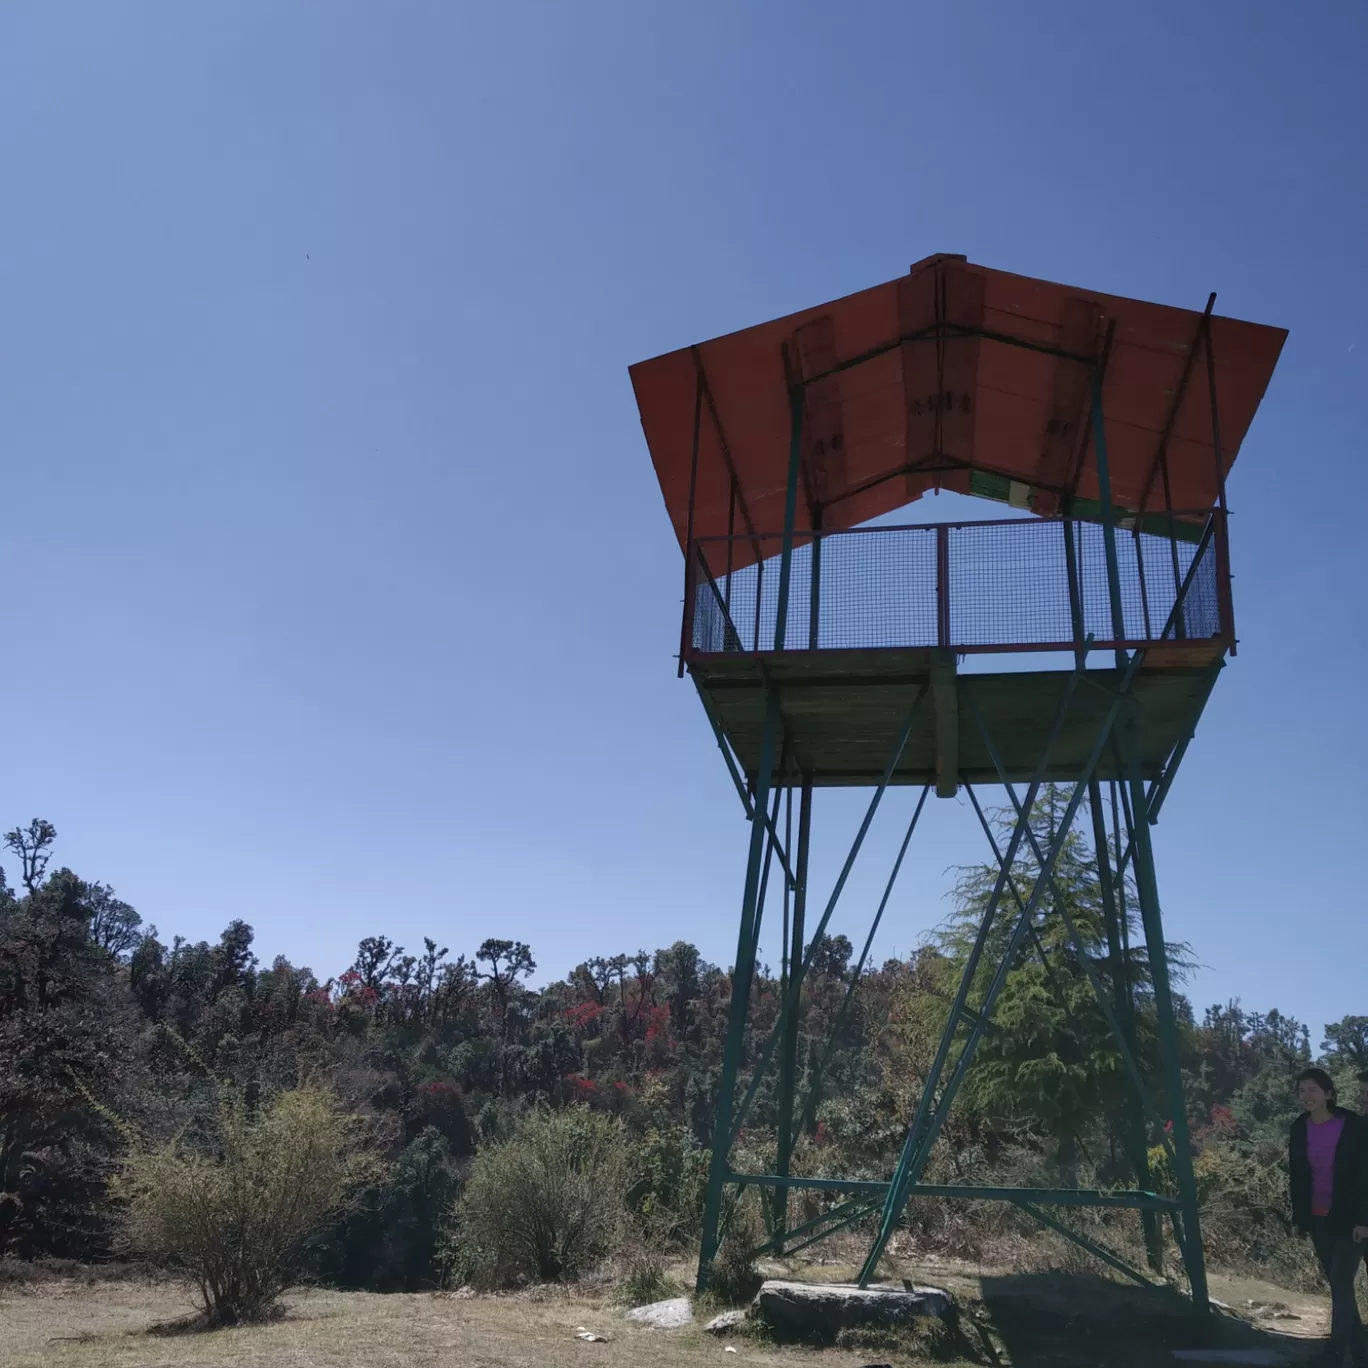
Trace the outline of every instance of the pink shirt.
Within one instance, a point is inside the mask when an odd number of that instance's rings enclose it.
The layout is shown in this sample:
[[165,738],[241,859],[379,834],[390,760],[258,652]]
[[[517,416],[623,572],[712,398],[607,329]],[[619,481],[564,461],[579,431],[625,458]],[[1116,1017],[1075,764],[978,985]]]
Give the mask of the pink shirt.
[[1312,1177],[1312,1190],[1311,1209],[1314,1216],[1323,1217],[1329,1214],[1333,1198],[1333,1168],[1337,1146],[1344,1127],[1344,1119],[1340,1116],[1332,1116],[1326,1121],[1319,1124],[1308,1118],[1307,1129],[1307,1155]]

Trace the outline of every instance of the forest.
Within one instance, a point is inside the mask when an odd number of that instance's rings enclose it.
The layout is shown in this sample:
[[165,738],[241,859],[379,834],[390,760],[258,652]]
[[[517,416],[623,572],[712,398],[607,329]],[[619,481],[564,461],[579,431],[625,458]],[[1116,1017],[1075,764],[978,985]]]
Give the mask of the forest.
[[[642,1247],[687,1249],[696,1232],[724,1043],[730,975],[683,940],[657,949],[600,947],[553,979],[525,941],[439,933],[408,946],[377,933],[325,977],[283,958],[260,963],[249,919],[233,920],[212,943],[164,936],[111,888],[60,866],[55,826],[38,819],[4,837],[15,879],[0,878],[0,1260],[94,1263],[143,1257],[194,1266],[165,1213],[147,1212],[149,1193],[192,1192],[269,1122],[252,1163],[270,1164],[313,1099],[344,1120],[353,1157],[329,1180],[346,1203],[326,1198],[289,1256],[290,1273],[347,1289],[416,1290],[483,1277],[490,1282],[573,1274],[594,1258],[627,1258]],[[930,1172],[961,1182],[1019,1181],[1104,1187],[1129,1181],[1116,1118],[1124,1114],[1123,1074],[1087,975],[1110,975],[1092,850],[1075,830],[1060,860],[1055,897],[1068,901],[1089,964],[1047,907],[1029,951],[1015,966]],[[831,1040],[830,1060],[806,1110],[795,1172],[883,1178],[891,1171],[995,870],[960,869],[946,920],[912,956],[856,971],[850,941],[835,935],[816,946],[799,1051],[809,1080]],[[1368,1065],[1368,1015],[1314,1025],[1231,1001],[1197,1010],[1184,998],[1180,1008],[1186,1095],[1210,1260],[1291,1280],[1307,1277],[1306,1251],[1293,1239],[1285,1193],[1285,1143],[1297,1071],[1314,1060],[1348,1082]],[[494,1249],[510,1210],[556,1162],[578,1171],[598,1152],[590,1206],[611,1186],[614,1210],[531,1262]],[[904,1234],[920,1248],[978,1255],[1017,1230],[1014,1215],[970,1222],[954,1203],[913,1202]],[[775,1097],[761,1090],[741,1142],[761,1164],[773,1138]],[[1132,958],[1140,1051],[1154,1067],[1144,956]],[[759,976],[750,1012],[758,1035],[774,1020],[780,985],[769,970]],[[1034,818],[1047,827],[1057,797],[1047,792]],[[1197,952],[1173,946],[1179,977]],[[1164,1181],[1163,1148],[1154,1149],[1156,1186]],[[1112,1242],[1138,1238],[1119,1224]]]

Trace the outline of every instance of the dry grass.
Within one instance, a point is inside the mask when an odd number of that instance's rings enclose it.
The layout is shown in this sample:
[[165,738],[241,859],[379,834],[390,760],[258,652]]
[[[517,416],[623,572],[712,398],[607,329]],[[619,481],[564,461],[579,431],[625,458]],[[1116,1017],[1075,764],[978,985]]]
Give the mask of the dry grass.
[[[189,1334],[157,1333],[195,1311],[188,1291],[169,1283],[53,1281],[0,1289],[0,1364],[5,1368],[396,1368],[684,1368],[688,1365],[772,1364],[793,1368],[849,1368],[880,1361],[906,1368],[931,1364],[911,1342],[849,1352],[774,1345],[748,1336],[718,1342],[696,1326],[676,1332],[651,1331],[627,1323],[610,1289],[542,1290],[502,1297],[350,1294],[322,1290],[290,1295],[285,1318],[272,1324]],[[1212,1277],[1212,1293],[1249,1319],[1245,1327],[1224,1316],[1198,1335],[1173,1299],[1097,1279],[935,1260],[901,1260],[890,1275],[947,1288],[966,1311],[963,1323],[979,1363],[1049,1364],[1051,1368],[1145,1368],[1170,1359],[1173,1347],[1236,1343],[1279,1347],[1294,1362],[1312,1347],[1305,1339],[1325,1334],[1324,1298],[1282,1291],[1262,1282]],[[800,1261],[783,1270],[804,1281],[847,1281],[855,1269],[834,1261],[823,1265]],[[574,1338],[579,1326],[610,1336],[608,1343],[585,1343]],[[681,1264],[668,1272],[683,1283],[689,1270]]]
[[[744,1363],[849,1368],[870,1362],[869,1356],[762,1345],[743,1339],[719,1341],[694,1328],[675,1333],[633,1327],[609,1300],[562,1295],[462,1298],[421,1295],[370,1295],[318,1291],[287,1297],[287,1316],[278,1323],[192,1334],[148,1334],[149,1329],[192,1314],[190,1294],[166,1286],[48,1284],[0,1298],[0,1363],[6,1368],[398,1368],[671,1368],[695,1364]],[[587,1343],[574,1338],[579,1325],[611,1337],[607,1343]],[[739,1353],[723,1355],[726,1343],[734,1344]]]

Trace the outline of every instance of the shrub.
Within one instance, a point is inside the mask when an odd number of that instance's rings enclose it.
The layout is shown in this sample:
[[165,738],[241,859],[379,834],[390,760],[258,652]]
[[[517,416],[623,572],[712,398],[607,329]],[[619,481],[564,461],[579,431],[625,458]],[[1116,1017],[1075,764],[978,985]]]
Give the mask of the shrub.
[[305,1087],[281,1093],[261,1111],[251,1113],[240,1096],[223,1088],[206,1153],[188,1148],[179,1137],[163,1150],[136,1155],[128,1161],[122,1184],[131,1244],[151,1259],[188,1277],[198,1289],[206,1325],[215,1326],[264,1319],[300,1273],[306,1244],[342,1212],[376,1169],[358,1120],[344,1112],[330,1091]]
[[762,1281],[752,1252],[764,1239],[763,1226],[755,1193],[747,1192],[734,1202],[730,1214],[725,1221],[725,1230],[708,1278],[707,1291],[713,1299],[722,1304],[734,1306],[748,1302],[760,1288]]
[[525,1117],[506,1143],[477,1155],[457,1209],[449,1264],[451,1276],[488,1286],[507,1286],[526,1280],[551,1281],[574,1278],[588,1271],[615,1248],[623,1226],[624,1196],[632,1185],[631,1145],[624,1125],[616,1118],[573,1108]]
[[1209,1144],[1195,1160],[1204,1240],[1210,1259],[1224,1267],[1270,1274],[1282,1285],[1306,1289],[1318,1286],[1321,1274],[1309,1242],[1298,1239],[1292,1226],[1286,1167],[1281,1154],[1260,1153],[1239,1142],[1227,1141]]
[[638,1144],[641,1160],[638,1180],[629,1198],[629,1204],[642,1220],[666,1240],[680,1241],[696,1237],[701,1227],[710,1152],[697,1145],[687,1131],[680,1128],[652,1127]]
[[654,1302],[673,1294],[675,1289],[667,1275],[667,1262],[670,1245],[669,1232],[648,1221],[636,1225],[621,1242],[618,1261],[622,1274],[618,1290],[623,1300],[633,1306]]

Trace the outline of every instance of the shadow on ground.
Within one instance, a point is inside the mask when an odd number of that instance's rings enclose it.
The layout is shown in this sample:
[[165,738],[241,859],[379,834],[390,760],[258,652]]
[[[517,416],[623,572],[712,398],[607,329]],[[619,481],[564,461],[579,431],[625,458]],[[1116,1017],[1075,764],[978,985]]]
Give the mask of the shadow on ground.
[[[1195,1316],[1187,1299],[1173,1289],[1124,1286],[1098,1276],[1052,1273],[987,1275],[979,1280],[981,1302],[965,1315],[977,1325],[980,1362],[1010,1364],[1015,1368],[1145,1368],[1161,1364],[1178,1365],[1188,1360],[1174,1358],[1175,1351],[1226,1350],[1208,1361],[1302,1364],[1321,1344],[1264,1329],[1228,1312],[1216,1311],[1208,1316]],[[1228,1356],[1231,1351],[1254,1351],[1250,1358]]]

